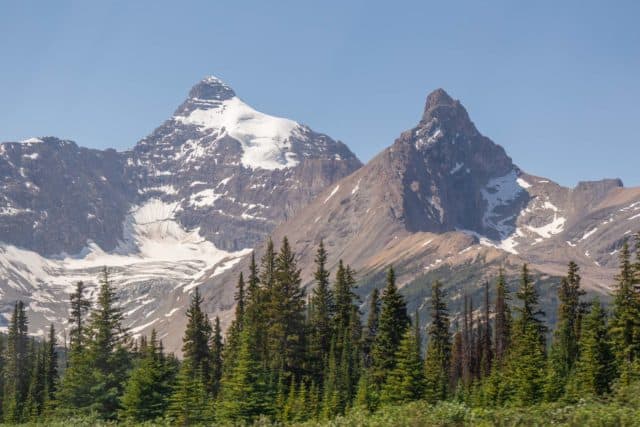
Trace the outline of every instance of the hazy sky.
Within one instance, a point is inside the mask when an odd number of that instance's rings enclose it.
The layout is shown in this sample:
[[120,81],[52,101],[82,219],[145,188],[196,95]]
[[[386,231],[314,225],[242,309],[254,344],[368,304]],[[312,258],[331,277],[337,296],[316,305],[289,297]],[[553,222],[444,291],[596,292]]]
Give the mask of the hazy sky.
[[621,177],[627,185],[640,185],[640,1],[553,1],[519,2],[459,1],[415,2],[329,1],[315,2],[293,1],[97,1],[0,2],[0,141],[50,135],[74,140],[85,147],[128,149],[171,115],[193,84],[209,73],[222,78],[248,103],[265,112],[295,119],[348,144],[364,162],[388,145],[404,130],[413,127],[420,117],[426,94],[440,86],[464,104],[480,131],[503,146],[523,170],[573,186],[578,180]]

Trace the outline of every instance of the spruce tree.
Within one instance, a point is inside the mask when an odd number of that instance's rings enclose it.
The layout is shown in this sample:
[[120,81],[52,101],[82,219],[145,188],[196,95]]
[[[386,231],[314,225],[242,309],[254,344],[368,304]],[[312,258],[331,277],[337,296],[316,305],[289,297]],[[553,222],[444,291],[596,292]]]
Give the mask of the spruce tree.
[[128,331],[122,326],[123,316],[106,266],[101,273],[100,285],[95,308],[91,313],[87,327],[89,334],[89,339],[87,343],[87,361],[93,372],[92,378],[93,384],[91,409],[98,413],[101,417],[109,419],[115,418],[120,407],[120,399],[125,383],[130,362],[128,350],[129,338]]
[[[210,378],[211,384],[210,389],[214,397],[218,396],[220,389],[220,383],[223,372],[223,359],[224,347],[222,339],[222,335],[220,321],[218,316],[215,316],[214,327],[211,344],[211,374]],[[238,348],[234,349],[233,357],[235,358]],[[242,330],[238,331],[241,335]]]
[[309,345],[310,351],[311,374],[314,380],[318,384],[322,384],[322,373],[327,362],[327,356],[329,352],[333,333],[332,325],[334,308],[333,294],[329,286],[329,271],[326,270],[327,253],[321,240],[315,258],[316,270],[314,274],[315,283],[310,302],[310,328],[311,332]]
[[614,289],[613,314],[610,323],[610,332],[622,385],[628,385],[633,375],[634,361],[640,357],[640,298],[634,287],[637,279],[635,269],[631,262],[628,242],[625,241],[620,253],[620,270],[616,278],[617,283]]
[[521,305],[515,309],[520,314],[514,325],[514,340],[511,355],[510,353],[508,374],[513,390],[512,400],[519,405],[530,405],[539,401],[543,393],[545,378],[545,371],[546,357],[544,333],[546,329],[541,318],[543,313],[538,306],[538,295],[528,271],[526,263],[522,270],[520,287],[516,295]]
[[290,246],[288,239],[285,237],[279,252],[275,260],[275,275],[267,312],[265,314],[271,323],[267,331],[268,353],[270,357],[272,370],[284,376],[288,383],[292,376],[297,379],[302,375],[305,345],[305,307],[304,292],[301,286],[300,271],[295,260],[295,255]]
[[187,319],[187,325],[184,333],[182,351],[185,360],[189,360],[190,364],[190,369],[181,373],[189,373],[201,375],[200,381],[207,387],[211,385],[211,351],[210,344],[212,333],[212,329],[207,314],[203,311],[201,307],[203,300],[196,286],[186,313]]
[[481,366],[480,369],[480,373],[481,377],[485,377],[489,375],[492,367],[494,354],[493,354],[492,331],[490,319],[490,306],[489,283],[485,281],[484,290],[484,311],[482,321],[480,337],[480,346],[479,361]]
[[122,409],[120,416],[128,421],[141,422],[157,419],[163,416],[168,406],[174,373],[173,368],[167,362],[160,344],[157,340],[156,331],[152,330],[151,336],[141,355],[141,359],[128,378],[121,401]]
[[29,344],[28,333],[28,322],[22,301],[18,301],[14,306],[14,310],[10,322],[7,339],[6,356],[4,362],[4,374],[3,413],[4,421],[11,423],[18,423],[22,421],[29,390],[29,386],[31,378]]
[[173,392],[170,397],[166,414],[168,420],[174,425],[188,426],[193,425],[211,425],[214,418],[214,411],[205,385],[202,379],[203,375],[200,368],[194,368],[192,359],[185,359],[177,376]]
[[510,300],[502,267],[499,273],[496,289],[495,314],[495,334],[494,338],[495,346],[495,358],[498,365],[502,364],[509,348],[511,336],[511,313],[508,301]]
[[395,367],[395,355],[403,335],[408,327],[410,322],[407,312],[405,300],[396,287],[394,269],[390,267],[387,274],[386,286],[381,297],[381,308],[377,334],[371,351],[373,362],[372,370],[373,380],[376,386],[379,387],[385,382],[387,374]]
[[372,364],[372,349],[377,335],[380,310],[379,292],[377,288],[374,288],[370,295],[368,316],[363,343],[363,347],[364,367],[368,369]]
[[556,327],[550,352],[547,381],[545,388],[546,398],[550,401],[556,401],[564,392],[564,388],[578,356],[578,337],[580,320],[583,308],[579,298],[585,293],[580,287],[580,277],[577,264],[570,262],[568,268],[568,275],[562,279],[558,292],[559,303]]
[[57,345],[56,332],[53,324],[50,324],[48,340],[45,343],[45,399],[49,405],[54,400],[57,389],[58,381],[58,354],[56,348]]
[[270,398],[264,373],[256,356],[255,350],[252,346],[250,332],[245,329],[240,336],[240,345],[237,357],[237,361],[232,367],[230,371],[224,373],[222,380],[220,397],[216,409],[216,416],[221,421],[240,424],[249,423],[262,414],[268,415]]
[[447,398],[451,355],[451,338],[449,330],[449,316],[447,306],[444,299],[445,295],[440,282],[436,281],[432,284],[431,307],[431,322],[428,329],[428,338],[424,369],[425,369],[425,397],[431,402]]
[[[418,326],[415,328],[407,328],[402,340],[396,353],[396,364],[393,370],[389,374],[383,387],[381,397],[383,403],[404,403],[422,398],[425,390],[425,383],[423,361],[420,352],[420,345],[421,339]],[[416,324],[419,324],[419,320],[416,316]]]
[[581,398],[588,396],[600,396],[610,392],[615,372],[615,363],[608,331],[606,312],[598,300],[594,300],[591,305],[590,311],[584,318],[581,337],[579,342],[578,357],[576,362],[573,388],[576,397]]
[[75,290],[70,296],[70,303],[71,307],[69,323],[71,324],[70,335],[69,334],[71,351],[77,351],[79,352],[83,350],[85,334],[85,317],[91,307],[91,303],[85,296],[85,287],[83,281],[78,281]]

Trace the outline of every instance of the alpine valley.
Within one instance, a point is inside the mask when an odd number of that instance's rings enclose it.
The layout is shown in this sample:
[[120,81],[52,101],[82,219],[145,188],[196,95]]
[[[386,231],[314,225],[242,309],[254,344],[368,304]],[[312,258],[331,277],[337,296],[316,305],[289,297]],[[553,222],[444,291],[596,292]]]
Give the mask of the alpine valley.
[[331,270],[342,259],[356,269],[361,297],[383,284],[385,269],[392,263],[411,310],[418,308],[425,323],[432,280],[442,279],[451,297],[452,313],[457,313],[463,292],[479,295],[483,282],[493,278],[501,266],[512,279],[523,262],[530,263],[548,315],[555,313],[555,287],[571,259],[580,264],[583,284],[590,292],[606,295],[614,280],[618,252],[625,237],[640,230],[640,188],[625,188],[619,179],[580,183],[572,189],[520,170],[502,148],[478,131],[461,104],[440,88],[429,95],[417,126],[402,133],[392,144],[364,166],[346,145],[297,122],[258,112],[236,96],[234,90],[213,76],[198,82],[171,117],[127,152],[86,149],[71,141],[44,137],[0,144],[0,330],[5,330],[16,300],[26,301],[32,332],[42,335],[51,321],[62,331],[67,323],[69,294],[80,279],[94,292],[100,268],[108,266],[124,309],[127,325],[134,334],[148,334],[154,327],[168,350],[179,352],[189,294],[198,286],[210,316],[220,315],[224,326],[231,321],[236,274],[247,269],[251,251],[259,257],[269,237],[277,244],[287,235],[299,259],[304,283],[311,285],[314,253],[321,239],[327,248]]

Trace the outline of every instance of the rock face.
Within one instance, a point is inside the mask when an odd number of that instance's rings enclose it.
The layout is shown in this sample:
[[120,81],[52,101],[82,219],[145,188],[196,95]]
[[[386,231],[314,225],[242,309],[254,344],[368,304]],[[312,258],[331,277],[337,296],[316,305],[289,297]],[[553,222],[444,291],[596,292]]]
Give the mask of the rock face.
[[[502,266],[517,283],[517,272],[523,262],[529,263],[540,284],[548,314],[554,315],[556,277],[565,274],[567,262],[574,259],[581,266],[584,285],[593,292],[605,293],[612,283],[617,265],[617,252],[624,238],[640,229],[640,188],[625,189],[619,180],[606,180],[579,184],[573,189],[563,187],[550,180],[527,174],[516,166],[501,147],[479,133],[462,105],[439,88],[428,96],[424,112],[417,126],[401,134],[394,143],[357,171],[331,185],[294,217],[275,229],[272,238],[277,245],[286,235],[298,253],[305,283],[312,285],[313,258],[318,244],[322,239],[329,252],[329,266],[334,268],[340,258],[358,271],[361,297],[365,297],[373,287],[384,285],[384,270],[393,263],[411,309],[421,309],[421,319],[427,319],[431,280],[444,280],[454,310],[463,292],[479,293],[484,280],[493,280]],[[233,269],[213,280],[214,300],[232,302],[233,275],[248,267],[241,261]]]
[[68,294],[77,279],[94,285],[102,265],[109,266],[134,333],[142,333],[154,326],[162,329],[161,323],[170,323],[188,298],[181,296],[206,279],[222,272],[265,238],[280,223],[293,215],[327,186],[362,166],[347,146],[294,121],[258,112],[238,98],[233,90],[215,77],[208,77],[194,86],[187,99],[170,118],[131,150],[124,152],[91,150],[54,138],[40,138],[0,144],[0,268],[0,328],[5,325],[15,300],[22,299],[29,304],[32,331],[43,330],[47,322],[62,323],[66,317]]

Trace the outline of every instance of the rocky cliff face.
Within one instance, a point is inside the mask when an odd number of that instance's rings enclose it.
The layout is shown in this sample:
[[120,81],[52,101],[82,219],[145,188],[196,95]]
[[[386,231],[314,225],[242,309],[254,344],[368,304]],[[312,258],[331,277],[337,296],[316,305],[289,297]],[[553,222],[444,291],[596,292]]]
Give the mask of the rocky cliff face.
[[296,213],[328,185],[358,169],[362,165],[347,146],[294,121],[258,112],[237,97],[233,90],[215,77],[208,77],[194,86],[187,99],[170,118],[131,150],[124,152],[91,150],[54,138],[36,138],[21,142],[7,142],[0,145],[0,183],[2,187],[0,211],[0,328],[6,323],[14,300],[23,299],[28,303],[33,331],[43,329],[47,322],[62,323],[66,317],[68,294],[75,281],[83,280],[93,285],[103,264],[109,266],[134,333],[142,333],[155,326],[162,330],[161,322],[169,323],[188,299],[183,296],[207,278],[215,276],[230,267],[262,240],[280,223]]
[[[563,187],[547,179],[527,174],[516,166],[501,147],[479,133],[462,105],[439,88],[428,96],[422,117],[417,126],[401,134],[392,145],[351,175],[331,185],[294,217],[276,228],[272,236],[276,244],[286,235],[298,252],[305,283],[312,284],[313,256],[321,239],[329,251],[329,265],[334,268],[340,258],[351,265],[359,272],[361,296],[365,297],[373,286],[383,286],[384,270],[393,263],[411,309],[422,309],[421,318],[428,319],[429,282],[436,279],[445,281],[454,309],[462,292],[479,292],[484,281],[493,279],[501,266],[517,281],[517,272],[523,262],[530,263],[539,280],[547,310],[553,316],[556,277],[565,274],[566,264],[573,259],[581,265],[584,285],[593,292],[605,293],[613,282],[619,249],[624,238],[640,229],[640,188],[625,189],[619,179],[581,183],[574,189]],[[214,301],[232,301],[233,276],[247,267],[241,262],[212,283]]]

